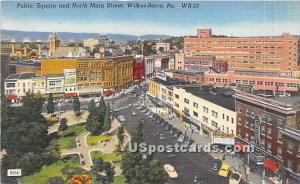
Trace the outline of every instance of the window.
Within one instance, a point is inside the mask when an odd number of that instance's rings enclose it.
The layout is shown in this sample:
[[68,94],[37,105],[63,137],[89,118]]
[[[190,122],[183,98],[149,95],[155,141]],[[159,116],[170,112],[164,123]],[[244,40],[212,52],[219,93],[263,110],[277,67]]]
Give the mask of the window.
[[231,123],[234,123],[234,118],[231,118]]
[[189,109],[186,107],[184,107],[184,112],[189,113]]
[[189,104],[189,99],[184,98],[184,102],[188,104]]
[[245,127],[248,128],[249,128],[249,123],[246,119],[245,123]]
[[282,142],[282,134],[279,130],[278,135],[278,142]]
[[222,113],[222,118],[225,119],[225,115],[223,114]]
[[265,134],[265,125],[263,123],[261,126],[261,134]]
[[229,121],[229,116],[228,117],[227,115],[226,120]]
[[288,152],[292,153],[294,149],[294,143],[292,142],[288,142]]
[[198,113],[194,111],[193,112],[193,116],[198,117]]
[[267,135],[268,137],[272,137],[272,129],[271,128],[267,128]]
[[198,104],[195,102],[193,102],[193,107],[198,109]]
[[257,85],[263,85],[263,81],[257,81]]
[[214,118],[218,118],[218,113],[212,110],[212,115]]
[[175,98],[178,99],[179,99],[179,95],[177,94],[175,94]]
[[218,128],[218,123],[214,121],[211,122],[213,127]]
[[277,151],[277,155],[278,157],[282,157],[282,148],[280,147],[278,147]]
[[203,107],[203,112],[208,113],[208,111],[209,111],[207,107]]
[[263,148],[265,148],[265,140],[261,140],[261,145],[259,145]]
[[249,116],[249,112],[250,111],[246,110],[245,115],[248,116]]
[[255,112],[251,112],[251,118],[255,118]]
[[287,163],[287,168],[291,170],[293,170],[293,162],[290,160],[288,160]]
[[249,134],[247,132],[245,135],[245,138],[248,142],[249,140]]
[[271,152],[271,150],[272,146],[270,142],[268,142],[267,145],[267,151],[270,152]]
[[255,126],[254,122],[252,122],[251,125],[251,130],[254,130]]
[[250,138],[250,142],[253,143],[255,142],[254,137],[255,136],[251,136]]
[[203,115],[202,120],[203,122],[208,123],[208,118],[204,116]]

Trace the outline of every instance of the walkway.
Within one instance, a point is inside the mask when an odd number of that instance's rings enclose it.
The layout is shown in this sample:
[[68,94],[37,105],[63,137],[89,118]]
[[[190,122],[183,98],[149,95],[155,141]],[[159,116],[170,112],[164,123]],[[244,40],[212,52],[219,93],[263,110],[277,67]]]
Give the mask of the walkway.
[[[116,136],[117,130],[121,125],[116,119],[114,120],[113,120],[111,129],[108,132],[108,134],[112,134],[112,138],[110,142],[106,142],[105,144],[100,143],[96,146],[91,146],[87,145],[86,139],[89,134],[90,133],[86,132],[78,136],[77,138],[80,144],[80,146],[79,147],[77,143],[77,148],[63,150],[61,154],[63,156],[69,155],[78,154],[81,160],[80,156],[81,154],[84,160],[84,164],[81,165],[82,168],[89,171],[91,168],[93,164],[91,156],[91,152],[94,151],[100,151],[104,154],[110,154],[114,152],[118,143],[117,134]],[[125,129],[125,139],[124,143],[125,145],[129,143],[130,141],[130,137],[127,131]],[[122,172],[119,165],[114,168],[116,176],[121,175]]]

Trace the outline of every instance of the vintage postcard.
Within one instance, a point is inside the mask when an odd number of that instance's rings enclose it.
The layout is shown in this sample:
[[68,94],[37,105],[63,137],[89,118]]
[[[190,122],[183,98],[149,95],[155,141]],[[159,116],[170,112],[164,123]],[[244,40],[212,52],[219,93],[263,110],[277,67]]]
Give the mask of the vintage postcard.
[[1,8],[1,183],[6,184],[244,184],[300,184],[300,1],[252,0],[179,1],[151,0],[88,1],[78,0],[2,0]]

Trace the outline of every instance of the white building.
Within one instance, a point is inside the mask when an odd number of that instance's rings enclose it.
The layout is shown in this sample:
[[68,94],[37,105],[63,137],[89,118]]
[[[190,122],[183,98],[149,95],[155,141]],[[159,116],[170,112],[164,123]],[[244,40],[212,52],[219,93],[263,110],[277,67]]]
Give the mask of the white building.
[[148,80],[152,78],[154,74],[154,57],[152,56],[147,56],[143,59],[145,59],[145,79]]

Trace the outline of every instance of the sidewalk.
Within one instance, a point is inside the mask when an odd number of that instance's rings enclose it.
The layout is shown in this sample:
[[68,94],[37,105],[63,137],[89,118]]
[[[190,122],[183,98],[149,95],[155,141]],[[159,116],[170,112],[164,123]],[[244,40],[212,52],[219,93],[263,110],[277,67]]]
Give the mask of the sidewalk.
[[[194,140],[195,142],[199,142],[200,144],[205,145],[209,144],[209,138],[206,134],[202,134],[202,135],[198,132],[192,132],[190,128],[185,129],[185,125],[184,124],[179,118],[176,117],[166,121],[170,124],[177,129],[184,133],[186,130],[186,135],[190,138]],[[232,171],[236,171],[242,174],[242,178],[246,181],[246,172],[247,164],[243,163],[242,159],[241,159],[229,154],[227,154],[225,158],[225,162],[229,163],[231,165],[231,169]],[[258,173],[252,172],[250,171],[248,175],[248,183],[251,184],[261,184],[263,179],[262,173]],[[224,153],[209,153],[213,158],[218,159],[222,159]],[[167,112],[161,108],[157,109],[158,114],[166,114]],[[152,112],[156,113],[156,108],[154,107],[155,108],[150,108]],[[266,179],[265,180],[265,184],[271,184],[271,182]],[[165,116],[161,116],[164,118],[165,120]]]

